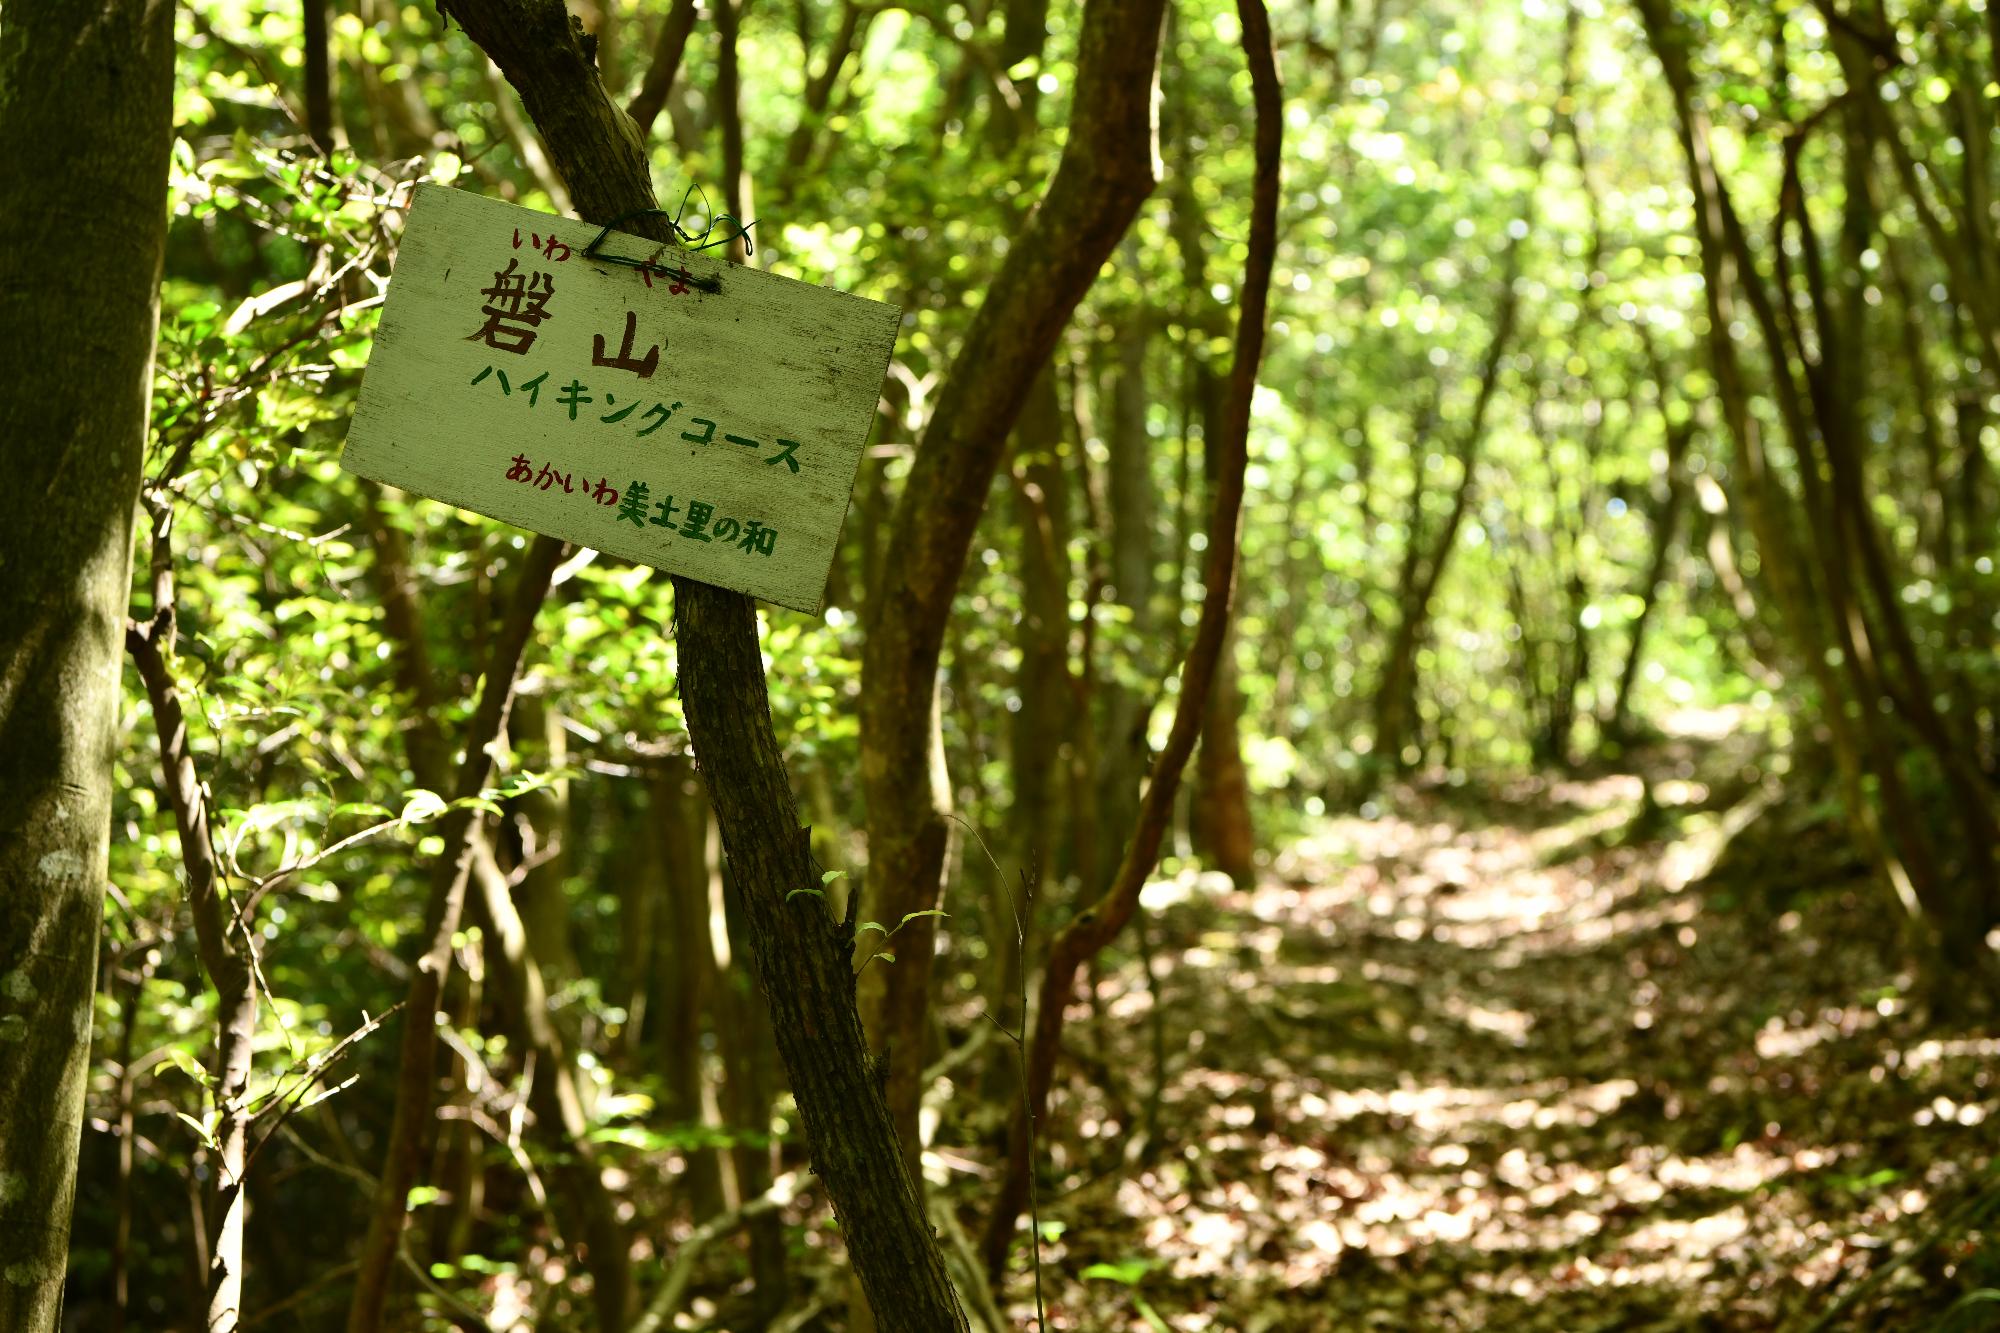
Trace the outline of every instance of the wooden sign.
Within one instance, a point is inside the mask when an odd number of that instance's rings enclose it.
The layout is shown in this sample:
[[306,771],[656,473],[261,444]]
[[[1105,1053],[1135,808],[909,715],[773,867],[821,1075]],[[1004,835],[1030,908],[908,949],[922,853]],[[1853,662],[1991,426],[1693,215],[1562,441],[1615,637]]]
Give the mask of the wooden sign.
[[352,472],[521,527],[817,614],[901,314],[895,307],[614,232],[587,257],[602,228],[429,184],[417,189],[341,462]]

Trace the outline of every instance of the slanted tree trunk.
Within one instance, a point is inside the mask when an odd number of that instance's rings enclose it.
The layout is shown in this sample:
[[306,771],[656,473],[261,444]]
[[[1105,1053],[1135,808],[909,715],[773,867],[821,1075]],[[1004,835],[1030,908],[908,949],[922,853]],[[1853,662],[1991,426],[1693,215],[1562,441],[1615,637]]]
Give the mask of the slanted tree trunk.
[[[769,1012],[750,977],[732,964],[738,953],[748,951],[748,926],[738,888],[729,883],[719,843],[711,847],[709,913],[721,929],[711,928],[710,938],[729,953],[715,957],[718,1026],[725,1073],[723,1091],[730,1132],[739,1138],[732,1150],[739,1206],[766,1194],[774,1177],[774,1152],[769,1137],[774,1096],[773,1041]],[[746,1221],[753,1289],[750,1316],[760,1324],[769,1324],[783,1312],[789,1287],[782,1217],[773,1212],[762,1212]]]
[[[208,791],[194,761],[186,720],[169,662],[176,635],[178,611],[171,539],[174,517],[172,500],[154,487],[146,504],[153,520],[151,571],[152,619],[127,627],[127,644],[148,695],[159,745],[164,792],[175,819],[199,958],[216,996],[216,1049],[211,1090],[216,1116],[206,1212],[207,1223],[206,1326],[211,1333],[236,1333],[242,1314],[250,1085],[258,1007],[253,981],[249,926],[235,922],[235,911],[224,893],[211,831]],[[161,476],[177,475],[186,465],[192,439],[173,456]]]
[[1369,769],[1374,776],[1406,767],[1405,750],[1416,695],[1415,680],[1417,653],[1429,628],[1433,601],[1455,547],[1474,492],[1485,418],[1517,325],[1519,300],[1515,288],[1519,272],[1518,239],[1510,238],[1503,264],[1502,286],[1492,332],[1483,361],[1473,410],[1460,441],[1457,457],[1461,470],[1449,511],[1435,535],[1426,543],[1420,528],[1420,493],[1412,496],[1408,539],[1397,621],[1375,699],[1374,730]]
[[1686,459],[1697,426],[1692,413],[1682,419],[1675,419],[1671,397],[1671,378],[1654,348],[1652,337],[1643,324],[1639,328],[1652,366],[1665,444],[1664,491],[1657,496],[1650,518],[1654,548],[1639,593],[1642,607],[1629,626],[1627,647],[1610,710],[1601,727],[1604,740],[1618,744],[1626,734],[1631,695],[1643,656],[1646,637],[1671,557],[1689,488]]
[[1138,909],[1140,891],[1157,858],[1186,762],[1194,748],[1230,621],[1251,408],[1262,353],[1271,271],[1276,249],[1283,115],[1268,18],[1261,0],[1237,0],[1255,105],[1255,175],[1246,265],[1227,406],[1217,423],[1218,441],[1203,580],[1204,598],[1193,640],[1184,661],[1179,694],[1167,741],[1154,762],[1139,814],[1118,871],[1102,896],[1071,920],[1051,946],[1038,994],[1022,1101],[1012,1120],[1006,1173],[983,1239],[984,1260],[995,1278],[1004,1271],[1022,1208],[1029,1202],[1034,1131],[1047,1106],[1066,1012],[1080,971],[1123,929]]
[[666,105],[697,19],[698,0],[675,0],[662,24],[642,86],[629,105],[628,111],[643,138],[650,136],[654,123]]
[[961,345],[921,440],[894,519],[863,656],[861,780],[867,808],[869,865],[861,899],[863,918],[902,927],[893,966],[868,968],[864,999],[873,1045],[887,1056],[890,1102],[906,1152],[915,1153],[923,1044],[927,1028],[936,918],[911,914],[935,910],[940,901],[952,799],[943,766],[936,695],[938,667],[950,606],[996,469],[1031,382],[1047,363],[1062,328],[1154,184],[1153,89],[1164,0],[1090,0],[1082,16],[1071,134],[1049,189],[1017,238]]
[[[813,1163],[843,1225],[854,1267],[885,1333],[942,1333],[967,1327],[901,1154],[883,1090],[866,1052],[854,996],[853,917],[837,921],[815,893],[821,886],[770,717],[768,694],[752,599],[683,578],[674,579],[683,709],[744,905],[752,958],[795,1096]],[[635,125],[607,96],[576,27],[557,0],[447,0],[446,11],[497,62],[522,96],[583,219],[604,222],[656,206],[644,144]],[[632,231],[666,241],[665,225],[649,219],[633,223]]]
[[[586,1087],[577,1076],[568,1035],[555,1026],[548,997],[551,971],[542,960],[554,957],[557,985],[579,974],[568,936],[568,907],[562,892],[563,856],[538,867],[560,867],[537,887],[532,869],[514,885],[496,863],[483,828],[468,823],[448,860],[470,856],[471,915],[482,927],[484,953],[511,1039],[536,1062],[529,1088],[535,1141],[551,1170],[552,1206],[567,1240],[580,1243],[582,1262],[592,1276],[599,1327],[607,1333],[623,1326],[630,1294],[629,1241],[617,1216],[617,1202],[603,1182],[596,1151],[586,1138]],[[451,785],[448,751],[434,712],[436,688],[430,677],[418,598],[405,540],[371,493],[369,511],[375,551],[374,580],[381,592],[395,653],[395,674],[419,705],[404,737],[417,784],[440,793]],[[556,799],[546,804],[520,803],[541,813],[531,822],[517,804],[521,851],[547,854],[546,839],[568,837],[567,783],[550,789]],[[561,721],[552,709],[522,709],[524,723],[548,736],[550,768],[563,763]],[[445,1183],[477,1186],[477,1164],[466,1159],[460,1121],[439,1160],[456,1172]],[[432,1245],[443,1244],[470,1223],[469,1200],[455,1200]],[[520,599],[544,595],[524,585],[517,593],[511,616],[527,614]]]
[[[1813,563],[1805,559],[1793,530],[1789,495],[1773,473],[1757,417],[1753,414],[1736,333],[1736,300],[1746,298],[1766,330],[1776,330],[1777,320],[1711,152],[1708,119],[1696,101],[1686,37],[1679,17],[1664,0],[1636,0],[1649,43],[1660,61],[1675,106],[1677,129],[1693,194],[1709,327],[1707,341],[1722,417],[1738,453],[1739,491],[1760,551],[1762,574],[1780,611],[1796,658],[1814,678],[1856,847],[1913,914],[1940,901],[1927,842],[1909,804],[1891,748],[1886,754],[1877,711],[1863,704],[1849,712],[1849,688],[1861,671],[1849,642],[1842,641],[1840,654],[1829,653],[1829,639],[1842,640],[1848,624],[1835,615],[1830,635],[1813,584]],[[1780,338],[1771,340],[1773,378],[1784,413],[1797,416],[1796,389]],[[1885,828],[1868,796],[1865,778],[1871,768],[1888,821]],[[1848,679],[1837,674],[1830,658],[1843,662]]]
[[[509,801],[506,845],[510,857],[517,853],[522,867],[512,891],[513,901],[531,940],[535,960],[546,986],[558,994],[578,980],[583,972],[572,940],[570,903],[567,884],[574,865],[571,786],[567,779],[558,779]],[[510,733],[528,742],[530,753],[544,757],[543,768],[551,772],[568,764],[567,736],[559,707],[537,694],[524,694],[515,705]],[[577,1037],[577,1024],[573,1020],[562,1025],[567,1038]],[[495,842],[504,841],[496,828]]]
[[[832,97],[845,66],[865,40],[868,28],[879,11],[875,5],[857,0],[840,0],[839,12],[819,66],[807,75],[799,117],[787,140],[783,166],[775,196],[781,205],[789,204],[795,196],[824,125]],[[802,54],[810,62],[810,43]]]
[[0,1069],[0,1327],[16,1333],[49,1333],[60,1314],[89,1051],[98,935],[108,862],[114,749],[132,536],[150,399],[158,288],[166,237],[175,7],[159,0],[52,0],[8,6],[0,27],[0,449],[9,483],[0,504]]

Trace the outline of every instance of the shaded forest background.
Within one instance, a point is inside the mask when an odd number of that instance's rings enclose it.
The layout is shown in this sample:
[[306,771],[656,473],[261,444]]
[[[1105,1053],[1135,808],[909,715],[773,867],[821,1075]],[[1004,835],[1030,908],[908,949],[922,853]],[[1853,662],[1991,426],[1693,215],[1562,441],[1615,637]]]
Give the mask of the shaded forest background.
[[[856,899],[860,1011],[937,1251],[972,1327],[1117,1329],[1978,1327],[1995,1300],[1991,1002],[2000,900],[2000,8],[1991,0],[1298,2],[1270,14],[1284,138],[1273,258],[1259,273],[1253,25],[1209,0],[1160,9],[1134,0],[895,5],[843,0],[592,0],[518,43],[584,51],[641,133],[657,193],[696,232],[720,212],[755,222],[737,259],[906,309],[821,616],[758,608],[771,714],[831,920]],[[190,3],[177,10],[167,229],[64,1328],[862,1329],[872,1326],[805,1134],[751,950],[759,943],[683,712],[681,645],[667,578],[352,478],[338,460],[413,184],[429,180],[569,214],[568,151],[508,85],[517,63],[458,5]],[[1203,699],[1180,698],[1216,566],[1216,542],[1238,551],[1228,634]],[[1144,804],[1156,755],[1200,717],[1182,789]],[[1157,113],[1157,185],[1112,111]],[[1245,462],[1230,458],[1231,381],[1254,372]],[[1085,54],[1117,95],[1077,112]],[[1002,323],[1065,281],[1082,299]],[[221,1254],[241,1288],[215,1322]],[[372,1250],[384,1314],[360,1313]],[[488,703],[520,664],[511,714]],[[414,1177],[384,1186],[399,1141]]]

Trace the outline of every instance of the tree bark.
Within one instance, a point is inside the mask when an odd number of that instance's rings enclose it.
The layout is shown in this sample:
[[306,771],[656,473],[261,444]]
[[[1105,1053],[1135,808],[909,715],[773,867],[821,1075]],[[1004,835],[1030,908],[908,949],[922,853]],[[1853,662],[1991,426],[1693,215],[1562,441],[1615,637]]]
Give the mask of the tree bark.
[[1116,876],[1103,896],[1069,923],[1053,943],[1039,990],[1022,1107],[1014,1114],[1007,1171],[984,1237],[984,1259],[996,1278],[1004,1269],[1021,1210],[1028,1200],[1034,1130],[1046,1109],[1066,1011],[1078,973],[1133,917],[1146,876],[1155,864],[1184,767],[1194,747],[1229,626],[1251,408],[1262,353],[1270,278],[1276,247],[1282,137],[1282,98],[1273,59],[1269,21],[1261,0],[1237,0],[1255,105],[1255,174],[1246,266],[1226,412],[1220,417],[1203,583],[1205,595],[1194,637],[1184,662],[1180,691],[1168,738],[1154,763],[1140,813]]
[[0,1328],[26,1333],[53,1330],[60,1314],[91,1031],[98,935],[108,863],[114,749],[133,525],[147,424],[166,218],[174,46],[172,5],[158,0],[51,1],[9,6],[0,27],[0,450],[9,480],[0,520],[0,1064]]
[[[835,921],[818,895],[821,885],[773,729],[753,603],[743,596],[677,577],[675,601],[684,713],[743,900],[755,966],[803,1122],[811,1157],[845,1230],[852,1260],[882,1327],[890,1333],[944,1333],[967,1325],[900,1153],[882,1087],[866,1054],[854,998],[852,921]],[[603,222],[655,204],[643,140],[633,122],[609,99],[563,6],[553,0],[448,0],[447,10],[506,72],[538,126],[583,218]],[[665,226],[650,219],[633,224],[634,232],[666,240]]]
[[1017,239],[958,352],[923,435],[896,511],[863,656],[861,779],[867,810],[869,862],[862,898],[864,917],[891,927],[908,920],[898,937],[894,965],[868,969],[866,1001],[874,1047],[889,1057],[890,1101],[908,1152],[915,1152],[921,1054],[927,1025],[936,918],[910,915],[938,908],[952,799],[943,770],[936,696],[938,665],[950,606],[987,493],[1028,389],[1049,358],[1062,328],[1154,184],[1154,85],[1163,0],[1089,0],[1083,16],[1071,134],[1048,192]]

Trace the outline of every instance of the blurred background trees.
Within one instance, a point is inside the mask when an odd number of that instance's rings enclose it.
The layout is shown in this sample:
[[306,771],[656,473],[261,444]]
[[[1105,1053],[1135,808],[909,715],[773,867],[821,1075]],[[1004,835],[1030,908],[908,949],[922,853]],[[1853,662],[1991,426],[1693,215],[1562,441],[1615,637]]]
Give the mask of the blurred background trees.
[[[1637,770],[1664,738],[1750,738],[1733,783],[1779,787],[1822,815],[1890,915],[1924,1001],[1977,1007],[2000,911],[2000,212],[2000,18],[1973,0],[1766,4],[1526,0],[1520,6],[1309,0],[1272,14],[1286,132],[1269,332],[1251,420],[1234,623],[1157,876],[1206,895],[1271,882],[1288,850],[1340,816],[1384,817],[1416,790],[1482,794],[1527,777]],[[198,0],[179,10],[170,211],[145,495],[171,536],[140,545],[130,616],[151,622],[154,559],[171,570],[176,614],[147,671],[123,676],[106,914],[67,1305],[74,1328],[204,1328],[225,1164],[244,1162],[244,1326],[339,1327],[396,1103],[396,1047],[375,1026],[411,989],[431,871],[454,837],[453,772],[536,545],[520,531],[356,481],[337,462],[412,182],[432,179],[556,212],[572,203],[513,90],[456,23],[385,0],[275,8]],[[754,217],[755,264],[907,309],[822,617],[760,609],[774,720],[831,900],[869,884],[871,828],[931,839],[902,877],[943,885],[935,917],[882,916],[863,987],[920,977],[899,1109],[917,1130],[950,1272],[968,1306],[1032,1309],[1025,1227],[991,1293],[975,1250],[1019,1093],[1015,1047],[1050,940],[1112,884],[1194,631],[1251,220],[1251,96],[1234,6],[1199,0],[1167,14],[1158,60],[1158,181],[1052,341],[1006,382],[1011,426],[959,488],[978,510],[962,573],[912,605],[911,538],[952,445],[988,426],[943,391],[986,297],[1021,244],[1059,257],[1081,241],[1033,222],[1064,147],[1104,127],[1072,122],[1082,10],[1070,5],[593,0],[575,5],[607,87],[647,132],[657,194]],[[848,1326],[832,1230],[747,959],[746,920],[684,730],[667,580],[574,552],[553,568],[494,769],[475,799],[493,836],[473,863],[438,1023],[432,1100],[386,1327],[775,1327],[793,1314]],[[252,988],[249,1072],[216,1051],[245,1006],[206,966],[201,876],[211,874]],[[916,613],[938,616],[934,728],[930,676],[861,665]],[[1098,1006],[1098,972],[1156,960],[1146,907],[1079,987]],[[863,717],[900,732],[886,772],[865,769]],[[198,776],[198,853],[171,777],[183,756]],[[158,709],[180,707],[182,757]]]

